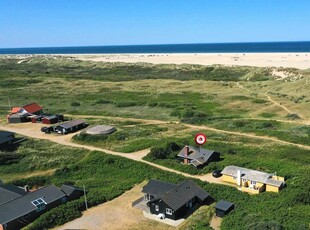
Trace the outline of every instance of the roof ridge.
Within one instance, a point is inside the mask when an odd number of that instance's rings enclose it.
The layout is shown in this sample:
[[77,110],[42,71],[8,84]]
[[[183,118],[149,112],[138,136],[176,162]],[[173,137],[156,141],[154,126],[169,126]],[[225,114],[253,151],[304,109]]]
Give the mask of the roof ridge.
[[178,185],[176,185],[176,187],[172,189],[157,199],[161,199],[166,196],[170,194],[171,192],[179,187],[185,183],[191,180],[186,180],[182,182]]

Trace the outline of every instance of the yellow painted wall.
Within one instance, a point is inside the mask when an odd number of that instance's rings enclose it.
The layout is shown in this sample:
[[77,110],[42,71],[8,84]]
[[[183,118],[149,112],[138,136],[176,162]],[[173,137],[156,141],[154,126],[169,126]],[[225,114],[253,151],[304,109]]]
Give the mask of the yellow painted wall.
[[224,181],[230,183],[237,184],[236,180],[234,180],[232,176],[224,175],[222,175],[222,181]]
[[247,192],[251,194],[259,194],[260,191],[259,190],[255,190],[250,188],[242,187],[242,189],[241,190],[245,192]]
[[266,187],[266,191],[269,192],[277,192],[278,193],[279,192],[279,188],[275,186],[269,185],[267,183]]
[[285,177],[276,176],[272,176],[272,179],[282,181],[286,180],[283,178]]

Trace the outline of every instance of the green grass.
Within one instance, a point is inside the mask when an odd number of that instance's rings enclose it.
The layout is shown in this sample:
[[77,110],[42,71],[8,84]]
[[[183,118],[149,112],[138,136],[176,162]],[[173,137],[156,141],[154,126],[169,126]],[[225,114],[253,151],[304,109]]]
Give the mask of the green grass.
[[210,121],[209,125],[216,128],[234,131],[249,133],[254,133],[258,135],[275,137],[282,140],[293,143],[302,144],[310,146],[310,127],[306,125],[300,125],[278,122],[280,121],[268,120],[270,121],[262,120],[254,120],[239,119],[235,120]]
[[[224,218],[222,225],[222,229],[246,229],[250,224],[254,224],[273,221],[287,229],[296,229],[302,226],[307,226],[309,218],[309,208],[306,190],[309,186],[307,186],[307,173],[309,169],[305,171],[301,166],[299,171],[292,168],[286,168],[279,171],[279,175],[285,171],[292,173],[287,181],[288,184],[286,188],[278,194],[268,193],[253,196],[241,192],[234,188],[227,186],[206,183],[195,181],[212,195],[216,200],[225,199],[235,203],[237,209],[228,216]],[[113,199],[132,187],[136,184],[151,178],[177,183],[185,179],[184,177],[171,173],[159,170],[145,164],[126,159],[120,157],[107,155],[100,152],[92,152],[82,159],[58,170],[53,176],[46,177],[41,181],[41,185],[52,183],[58,185],[65,183],[71,183],[77,186],[81,186],[85,185],[88,191],[88,195],[89,205],[92,206]],[[35,229],[39,226],[46,226],[46,223],[50,223],[51,215],[62,211],[62,209],[66,209],[66,213],[72,213],[77,209],[83,209],[83,199],[76,201],[80,205],[64,206],[57,207],[51,214],[47,213],[32,224],[28,229]],[[16,184],[32,184],[32,181],[38,181],[38,178],[30,178],[25,180],[15,181]],[[207,222],[199,216],[197,218],[197,226]],[[59,220],[55,221],[49,227],[53,227],[55,223],[60,224]],[[252,166],[258,163],[253,162]],[[247,223],[241,226],[240,223]],[[62,220],[66,217],[62,215]],[[243,221],[250,220],[247,222]]]
[[[96,115],[153,119],[168,121],[179,121],[196,124],[203,124],[220,129],[266,135],[290,142],[309,145],[309,127],[296,122],[310,117],[310,86],[307,82],[309,71],[286,69],[294,76],[300,76],[298,80],[290,79],[286,82],[273,80],[270,68],[185,65],[165,65],[87,62],[62,57],[54,58],[37,56],[19,64],[15,58],[0,58],[0,113],[3,118],[8,112],[8,96],[12,106],[18,106],[35,101],[44,107],[45,111],[52,113],[63,113],[77,115]],[[308,176],[310,172],[309,163],[309,151],[287,145],[278,145],[273,142],[200,130],[206,133],[209,139],[206,148],[221,152],[223,160],[209,165],[200,171],[190,167],[185,167],[175,160],[172,153],[167,159],[156,160],[145,158],[160,164],[193,174],[202,174],[227,165],[236,165],[278,174],[287,177],[287,187],[278,194],[268,193],[252,196],[226,186],[197,182],[217,199],[226,199],[236,204],[236,210],[223,220],[222,229],[282,229],[306,229],[309,225],[310,209]],[[29,139],[13,152],[0,154],[0,177],[21,185],[40,186],[52,183],[59,185],[63,183],[70,183],[80,186],[86,185],[91,206],[113,199],[142,181],[153,178],[177,183],[185,178],[175,174],[161,171],[145,164],[114,156],[61,146],[45,141]],[[123,152],[130,152],[152,147],[159,147],[171,141],[183,144],[192,144],[195,131],[186,129],[182,124],[145,125],[139,122],[120,121],[116,119],[86,118],[90,124],[108,124],[116,127],[118,131],[107,137],[92,137],[86,136],[74,137],[80,143]],[[83,205],[82,199],[57,208],[52,212],[45,214],[32,225],[32,229],[48,228],[80,216]],[[294,114],[288,115],[286,110],[267,101],[266,91],[274,100],[289,108]],[[197,215],[197,228],[202,228],[206,222],[203,215]],[[58,169],[54,175],[44,175],[45,170]],[[37,172],[43,172],[42,176],[28,177]],[[286,123],[275,120],[293,121],[293,123]]]
[[0,166],[0,179],[2,176],[8,178],[8,174],[18,175],[23,176],[23,174],[29,174],[36,171],[42,171],[61,167],[71,163],[75,161],[75,159],[84,157],[86,153],[82,150],[58,145],[48,141],[42,140],[28,139],[21,143],[19,147],[15,151],[11,152],[2,152],[2,155],[7,154],[18,156],[18,161],[8,162]]

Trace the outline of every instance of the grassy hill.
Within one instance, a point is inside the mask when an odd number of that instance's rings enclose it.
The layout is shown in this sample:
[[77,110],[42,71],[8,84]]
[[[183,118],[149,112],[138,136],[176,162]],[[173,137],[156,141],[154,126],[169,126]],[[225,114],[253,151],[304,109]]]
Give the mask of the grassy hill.
[[[282,80],[273,75],[273,68],[184,65],[155,65],[143,63],[134,64],[89,62],[67,57],[42,56],[18,58],[13,56],[9,58],[0,57],[0,108],[1,122],[5,124],[5,117],[8,112],[8,97],[13,107],[32,102],[38,102],[48,113],[64,113],[73,118],[83,115],[90,124],[109,124],[117,127],[117,131],[107,138],[96,138],[85,136],[75,136],[74,141],[85,144],[127,153],[147,148],[164,146],[171,141],[181,144],[189,143],[193,145],[193,135],[199,131],[205,132],[209,139],[207,148],[218,150],[223,154],[223,160],[212,164],[200,171],[190,168],[180,167],[171,154],[164,159],[147,159],[153,162],[193,174],[201,174],[232,164],[270,172],[274,172],[287,177],[287,187],[278,194],[264,193],[254,197],[229,187],[197,182],[218,200],[223,198],[236,203],[237,210],[223,220],[222,229],[305,229],[309,227],[310,212],[308,176],[310,172],[309,150],[304,147],[310,146],[310,83],[310,70],[284,69],[280,67],[276,70],[286,72],[289,76]],[[65,182],[81,186],[85,185],[89,188],[91,205],[96,205],[116,197],[135,185],[147,179],[154,178],[175,182],[185,179],[175,174],[161,171],[145,164],[114,156],[65,147],[45,141],[29,140],[22,143],[13,153],[5,152],[0,154],[0,178],[7,182],[37,186],[53,183],[58,185]],[[80,215],[83,208],[83,201],[79,200],[44,215],[33,224],[32,229],[48,227],[65,222]],[[71,210],[71,216],[66,216],[53,223],[47,221],[65,210]],[[275,142],[271,139],[257,139],[254,135],[271,137],[288,143]],[[148,119],[148,123],[130,120],[125,118],[135,118]],[[247,136],[235,135],[224,131],[250,134]],[[208,224],[200,220],[196,228]],[[153,120],[166,121],[160,124]]]

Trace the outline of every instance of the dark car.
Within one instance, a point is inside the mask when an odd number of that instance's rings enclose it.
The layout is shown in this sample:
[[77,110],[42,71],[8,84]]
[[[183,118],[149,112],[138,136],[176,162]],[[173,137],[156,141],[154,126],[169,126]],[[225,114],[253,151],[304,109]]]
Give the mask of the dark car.
[[43,127],[41,128],[41,132],[48,133],[54,132],[54,127],[52,126],[48,127]]
[[214,170],[212,174],[213,177],[218,178],[222,176],[221,170]]

